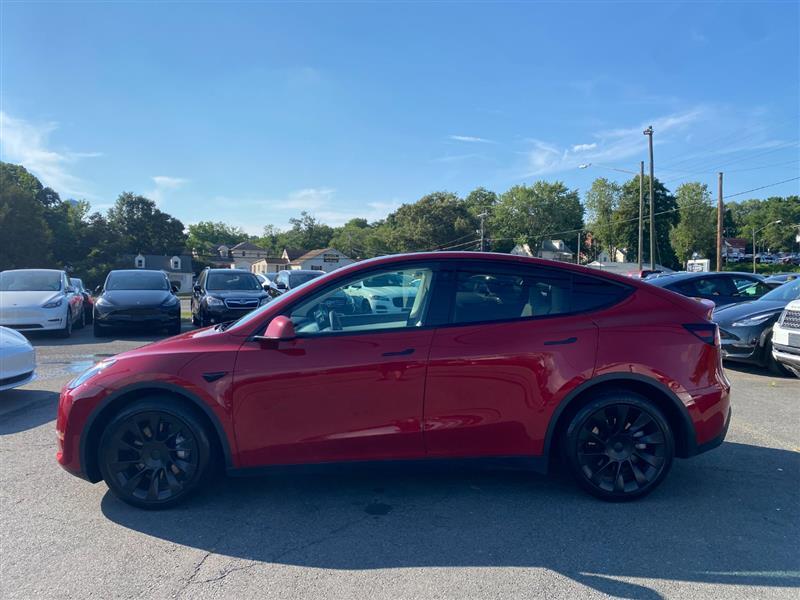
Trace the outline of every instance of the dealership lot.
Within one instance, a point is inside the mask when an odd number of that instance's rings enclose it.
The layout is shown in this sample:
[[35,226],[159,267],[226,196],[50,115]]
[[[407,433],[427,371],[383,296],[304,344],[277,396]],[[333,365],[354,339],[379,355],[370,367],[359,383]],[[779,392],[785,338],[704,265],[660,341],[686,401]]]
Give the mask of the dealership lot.
[[92,596],[100,598],[337,597],[413,598],[574,597],[727,597],[796,598],[800,584],[800,435],[800,379],[774,378],[759,370],[729,369],[734,415],[727,442],[717,450],[687,461],[677,461],[668,480],[646,500],[628,504],[605,504],[582,493],[565,475],[540,476],[512,471],[490,471],[465,468],[354,467],[272,474],[257,478],[223,480],[187,504],[165,512],[141,512],[114,499],[102,483],[93,486],[64,473],[55,462],[54,422],[58,390],[66,381],[98,359],[147,343],[157,336],[95,339],[87,328],[66,341],[43,336],[31,340],[37,348],[38,379],[20,389],[0,394],[1,514],[0,597],[9,598]]

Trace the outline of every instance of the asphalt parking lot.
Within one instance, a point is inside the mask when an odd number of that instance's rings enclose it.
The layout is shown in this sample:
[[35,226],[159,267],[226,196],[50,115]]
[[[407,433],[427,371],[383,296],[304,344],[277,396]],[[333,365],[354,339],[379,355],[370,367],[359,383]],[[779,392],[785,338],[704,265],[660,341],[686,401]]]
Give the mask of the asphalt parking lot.
[[167,512],[141,512],[114,499],[103,484],[92,485],[68,475],[56,465],[54,422],[59,388],[96,359],[147,343],[156,337],[93,338],[89,327],[67,340],[37,337],[38,379],[22,388],[0,393],[0,523],[0,597],[5,598],[496,598],[515,597],[732,598],[799,598],[800,580],[800,379],[774,378],[758,370],[731,369],[734,415],[727,441],[717,450],[688,461],[677,461],[667,481],[647,499],[630,504],[606,504],[581,493],[565,475],[540,476],[519,472],[464,469],[344,468],[220,481],[187,504]]

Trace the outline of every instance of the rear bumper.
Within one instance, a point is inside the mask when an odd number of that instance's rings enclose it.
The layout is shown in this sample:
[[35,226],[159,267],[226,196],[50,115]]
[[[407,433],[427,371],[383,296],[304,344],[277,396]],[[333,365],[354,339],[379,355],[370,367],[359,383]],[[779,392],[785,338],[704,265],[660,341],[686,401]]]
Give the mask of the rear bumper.
[[692,422],[694,430],[693,439],[688,440],[686,457],[697,455],[719,446],[724,440],[728,430],[731,417],[730,394],[730,386],[725,382],[717,386],[696,391],[691,393],[692,399],[686,406]]

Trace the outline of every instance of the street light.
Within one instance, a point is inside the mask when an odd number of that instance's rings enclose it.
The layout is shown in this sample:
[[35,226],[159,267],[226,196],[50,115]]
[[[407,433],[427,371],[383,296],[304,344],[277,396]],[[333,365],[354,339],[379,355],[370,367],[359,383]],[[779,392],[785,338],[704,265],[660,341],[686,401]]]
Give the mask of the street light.
[[638,173],[628,170],[610,166],[606,165],[591,163],[585,163],[577,166],[580,169],[586,169],[593,166],[597,168],[602,168],[620,172],[629,174],[634,175],[638,175]]
[[771,222],[757,230],[753,226],[753,264],[752,271],[754,275],[756,272],[756,234],[773,225],[782,223],[781,219]]

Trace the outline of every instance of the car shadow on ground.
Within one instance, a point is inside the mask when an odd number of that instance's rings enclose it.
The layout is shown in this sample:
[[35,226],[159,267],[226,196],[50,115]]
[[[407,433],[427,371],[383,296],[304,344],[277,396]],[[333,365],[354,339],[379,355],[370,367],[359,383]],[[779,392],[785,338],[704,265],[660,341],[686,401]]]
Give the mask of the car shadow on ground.
[[677,461],[665,483],[647,498],[634,503],[607,504],[581,493],[563,472],[546,477],[518,471],[480,470],[469,467],[334,467],[312,471],[284,471],[256,478],[222,479],[189,503],[165,512],[147,512],[127,506],[107,492],[102,501],[103,514],[117,524],[168,541],[232,557],[261,562],[344,570],[415,567],[544,567],[604,593],[626,598],[660,598],[659,594],[648,587],[618,578],[650,578],[688,582],[786,587],[800,587],[800,559],[795,544],[800,534],[797,480],[800,473],[800,453],[727,442],[713,452],[688,461]]
[[[101,337],[94,336],[91,325],[84,329],[74,331],[70,338],[60,338],[55,334],[47,332],[23,332],[33,347],[48,346],[67,346],[112,343],[118,341],[129,341],[145,343],[154,342],[171,336],[164,330],[129,330],[121,329],[111,330]],[[195,329],[188,320],[182,323],[182,333]]]
[[744,363],[734,363],[727,360],[724,364],[724,369],[752,375],[758,375],[767,377],[771,377],[779,379],[796,379],[791,373],[783,374],[777,374],[773,373],[766,368]]
[[54,420],[56,413],[59,395],[57,392],[41,390],[19,389],[0,391],[0,436],[16,433],[34,428]]

